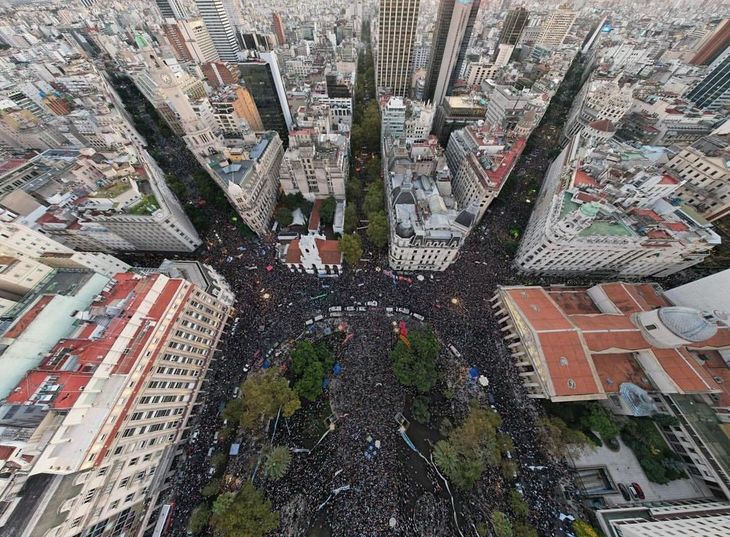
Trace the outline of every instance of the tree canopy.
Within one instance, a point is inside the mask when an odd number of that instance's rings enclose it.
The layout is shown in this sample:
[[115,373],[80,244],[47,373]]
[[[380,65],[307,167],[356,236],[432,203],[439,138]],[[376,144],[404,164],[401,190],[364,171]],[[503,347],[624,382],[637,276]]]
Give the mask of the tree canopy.
[[292,369],[297,379],[294,385],[294,389],[301,396],[313,402],[322,392],[322,383],[325,376],[332,368],[334,364],[334,357],[328,347],[322,342],[315,345],[308,341],[299,341],[291,354]]
[[334,197],[330,196],[321,203],[320,210],[320,219],[323,224],[331,226],[334,221],[334,217],[337,203]]
[[483,473],[486,464],[496,466],[500,461],[500,453],[497,438],[497,429],[501,424],[501,419],[496,412],[473,405],[467,417],[462,425],[452,430],[447,440],[442,440],[437,443],[434,450],[434,459],[436,464],[457,487],[466,490],[470,489]]
[[491,517],[492,523],[496,537],[513,537],[513,530],[512,525],[509,519],[503,512],[499,511],[493,511]]
[[365,196],[363,203],[363,212],[371,219],[372,215],[384,212],[385,207],[384,202],[384,192],[382,183],[379,181],[371,183]]
[[410,347],[403,341],[399,339],[391,353],[393,364],[394,372],[400,383],[405,386],[412,386],[422,393],[428,392],[437,381],[437,373],[435,361],[438,355],[440,346],[433,332],[428,329],[418,329],[411,331],[408,337]]
[[356,265],[359,261],[363,254],[362,243],[360,237],[356,234],[345,234],[339,240],[339,245],[346,261],[351,266]]
[[211,515],[210,509],[206,503],[202,503],[194,508],[191,514],[187,527],[188,531],[193,534],[196,535],[204,531],[208,525]]
[[370,215],[367,230],[367,234],[369,238],[377,248],[381,249],[388,245],[389,232],[389,228],[387,219],[383,211]]
[[284,476],[288,471],[291,460],[291,451],[285,446],[277,446],[268,451],[268,452],[265,456],[263,465],[266,475],[272,479],[277,480]]
[[269,419],[275,416],[281,407],[283,416],[289,417],[300,408],[300,401],[295,391],[290,388],[286,379],[280,375],[278,371],[272,368],[247,377],[242,387],[242,412],[240,420],[242,426],[251,431],[261,431]]
[[226,537],[263,537],[279,527],[279,515],[271,510],[271,502],[264,499],[261,493],[255,488],[253,484],[247,481],[237,493],[225,493],[220,495],[213,504],[211,522],[216,531]]
[[356,206],[352,203],[346,206],[344,218],[344,231],[349,234],[356,230],[359,222]]
[[291,225],[293,221],[292,211],[285,206],[281,206],[276,210],[275,215],[275,220],[279,223],[281,227],[287,227]]

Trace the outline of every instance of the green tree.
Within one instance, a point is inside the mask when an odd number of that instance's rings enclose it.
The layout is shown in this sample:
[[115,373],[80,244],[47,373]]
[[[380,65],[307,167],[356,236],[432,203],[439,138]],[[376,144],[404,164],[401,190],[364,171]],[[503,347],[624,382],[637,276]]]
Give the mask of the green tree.
[[189,532],[196,535],[203,532],[207,528],[211,515],[211,511],[207,504],[203,503],[194,508],[190,516],[187,527]]
[[530,508],[522,496],[517,490],[513,489],[510,493],[509,499],[512,512],[518,520],[522,520],[527,519],[530,512]]
[[339,240],[339,245],[346,261],[351,266],[356,265],[359,261],[363,254],[362,243],[360,237],[356,234],[348,234],[343,236]]
[[269,450],[264,459],[263,465],[266,475],[275,480],[277,480],[284,476],[288,471],[291,460],[291,452],[286,446],[277,446]]
[[382,164],[379,156],[375,155],[370,158],[364,167],[364,172],[366,177],[368,181],[374,181],[380,179],[382,170]]
[[575,520],[572,525],[572,528],[575,533],[576,537],[598,537],[598,532],[588,523],[584,521],[580,520]]
[[280,375],[277,370],[270,368],[254,375],[248,376],[242,387],[243,411],[241,417],[241,425],[248,430],[255,432],[263,429],[269,419],[275,416],[281,407],[284,416],[289,417],[300,408],[300,401],[295,391],[291,389],[286,379]]
[[435,360],[438,355],[440,344],[431,330],[420,329],[411,331],[408,337],[410,344],[410,348],[400,339],[391,352],[393,363],[394,372],[400,383],[406,386],[413,386],[421,393],[428,392],[437,381],[437,373]]
[[201,490],[201,495],[206,498],[210,498],[219,494],[222,482],[220,478],[212,478]]
[[383,212],[385,208],[384,203],[384,192],[382,182],[373,182],[370,186],[365,196],[363,204],[363,212],[370,218],[375,214]]
[[324,369],[321,362],[316,361],[307,365],[300,379],[294,385],[295,390],[300,397],[313,401],[323,392],[322,383],[324,376]]
[[413,399],[412,406],[412,415],[416,421],[423,424],[427,424],[430,420],[431,415],[428,406],[428,398],[423,396],[418,396]]
[[344,231],[349,234],[355,231],[359,223],[358,215],[357,214],[357,210],[354,204],[348,204],[345,209],[344,222]]
[[500,464],[500,471],[505,480],[513,480],[518,468],[517,464],[513,460],[507,459],[503,459]]
[[609,440],[618,436],[620,432],[620,428],[616,422],[612,414],[601,405],[595,403],[590,406],[590,412],[588,416],[584,421],[583,425],[589,429],[598,433],[603,440]]
[[211,458],[211,464],[216,470],[216,472],[221,472],[224,470],[227,463],[228,457],[225,452],[220,451],[213,454]]
[[367,231],[367,235],[376,247],[381,249],[388,245],[389,231],[387,218],[383,212],[378,212],[378,213],[370,215]]
[[346,188],[346,194],[347,200],[351,202],[353,205],[359,201],[362,196],[362,184],[360,180],[355,176],[351,176],[348,180]]
[[326,225],[331,225],[333,224],[336,207],[337,203],[334,197],[330,196],[321,203],[320,210],[320,218],[322,223]]
[[513,537],[538,537],[538,533],[534,527],[528,523],[523,521],[519,521],[514,524],[513,529]]
[[308,366],[313,363],[320,361],[317,351],[312,343],[309,341],[304,340],[297,343],[294,349],[291,353],[292,365],[292,370],[295,375],[299,376],[303,375]]
[[513,537],[513,532],[512,525],[509,519],[503,512],[499,511],[494,511],[491,516],[491,520],[496,537]]
[[288,207],[282,206],[276,210],[275,214],[275,218],[282,228],[290,226],[293,221],[293,217],[292,212]]
[[243,400],[239,397],[237,397],[228,401],[223,411],[223,417],[230,422],[240,422],[243,413],[244,407]]
[[542,442],[553,455],[558,456],[564,456],[569,449],[574,448],[580,448],[594,445],[588,437],[583,433],[569,428],[564,421],[560,418],[554,416],[550,417],[545,417],[540,420],[541,426],[539,433]]
[[[213,506],[213,514],[211,522],[216,531],[226,537],[263,537],[279,527],[279,514],[271,511],[271,502],[264,499],[262,495],[248,480],[236,494],[227,493],[219,496]],[[221,499],[231,495],[220,504]]]
[[437,465],[457,487],[466,490],[470,489],[483,473],[486,464],[494,466],[500,463],[497,439],[497,429],[501,424],[501,420],[495,412],[472,405],[468,414],[462,425],[452,430],[447,440],[442,440],[437,443],[434,450],[434,460]]

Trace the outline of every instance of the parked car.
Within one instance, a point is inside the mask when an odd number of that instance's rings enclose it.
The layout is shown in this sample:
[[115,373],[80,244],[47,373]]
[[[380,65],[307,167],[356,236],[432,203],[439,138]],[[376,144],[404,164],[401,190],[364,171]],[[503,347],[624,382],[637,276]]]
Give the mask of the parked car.
[[629,485],[628,488],[633,500],[639,499],[638,493],[632,485]]
[[619,482],[618,487],[620,492],[623,497],[626,501],[630,501],[632,498],[628,488],[625,484]]
[[638,483],[632,481],[631,485],[635,492],[637,497],[642,500],[645,499],[645,495],[643,491],[643,490]]

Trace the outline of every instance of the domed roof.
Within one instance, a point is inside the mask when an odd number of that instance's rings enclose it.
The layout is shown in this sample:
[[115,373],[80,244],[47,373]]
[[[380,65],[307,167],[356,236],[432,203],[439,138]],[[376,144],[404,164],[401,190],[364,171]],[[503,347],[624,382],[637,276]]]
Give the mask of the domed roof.
[[685,340],[693,342],[700,342],[711,338],[716,334],[718,329],[716,324],[704,317],[701,312],[693,308],[673,306],[674,307],[663,307],[658,310],[658,315],[663,324],[672,332],[677,336]]

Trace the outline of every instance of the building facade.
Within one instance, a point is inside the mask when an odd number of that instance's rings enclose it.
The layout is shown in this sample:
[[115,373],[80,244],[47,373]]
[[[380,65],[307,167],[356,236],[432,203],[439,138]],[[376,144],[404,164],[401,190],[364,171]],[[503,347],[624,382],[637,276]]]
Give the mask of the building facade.
[[411,80],[411,58],[420,4],[420,0],[380,0],[378,17],[376,50],[375,55],[375,81],[376,87],[396,96],[408,96]]

